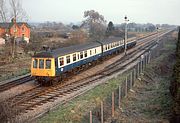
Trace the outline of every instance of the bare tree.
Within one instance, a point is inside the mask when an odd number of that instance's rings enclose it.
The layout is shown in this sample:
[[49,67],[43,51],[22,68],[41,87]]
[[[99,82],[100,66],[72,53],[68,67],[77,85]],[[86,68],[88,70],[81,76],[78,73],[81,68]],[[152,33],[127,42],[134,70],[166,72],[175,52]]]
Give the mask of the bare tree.
[[89,10],[91,11],[85,11],[84,14],[84,18],[86,18],[86,20],[82,22],[84,23],[81,25],[86,26],[90,27],[89,28],[90,38],[94,40],[98,40],[103,38],[105,34],[106,28],[106,22],[103,16],[104,15],[101,15],[97,12],[93,10]]
[[7,13],[6,4],[5,0],[0,0],[0,21],[5,22],[7,21]]
[[15,18],[17,21],[21,21],[26,20],[27,22],[28,17],[26,13],[22,7],[22,1],[20,0],[9,0],[11,10],[10,13],[11,18]]

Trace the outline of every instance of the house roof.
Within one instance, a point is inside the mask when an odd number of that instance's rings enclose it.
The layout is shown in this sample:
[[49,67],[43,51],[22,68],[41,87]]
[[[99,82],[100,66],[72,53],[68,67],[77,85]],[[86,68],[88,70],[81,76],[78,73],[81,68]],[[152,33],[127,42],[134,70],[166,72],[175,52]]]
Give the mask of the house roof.
[[[3,28],[11,28],[13,25],[13,23],[12,23],[8,22],[10,23],[0,23],[0,27]],[[29,28],[30,28],[30,25],[24,22],[19,22],[15,23],[19,26],[20,26],[24,24]]]

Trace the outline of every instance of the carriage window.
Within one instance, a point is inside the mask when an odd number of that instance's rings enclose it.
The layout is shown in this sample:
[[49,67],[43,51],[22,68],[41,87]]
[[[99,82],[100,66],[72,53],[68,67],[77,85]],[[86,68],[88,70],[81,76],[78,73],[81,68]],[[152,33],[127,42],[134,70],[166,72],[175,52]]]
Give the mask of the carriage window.
[[44,69],[44,60],[43,59],[39,59],[39,67],[40,69]]
[[66,56],[66,62],[67,64],[70,63],[70,56]]
[[76,54],[73,54],[73,61],[76,61]]
[[80,52],[80,59],[84,58],[83,57],[83,52]]
[[51,69],[51,60],[46,60],[46,69]]
[[95,50],[95,55],[96,53],[96,48]]
[[64,65],[64,58],[62,56],[59,60],[60,66]]
[[90,55],[92,55],[92,51],[90,49]]
[[80,56],[78,52],[78,59],[80,58],[79,55]]
[[33,68],[37,68],[38,62],[37,58],[36,60],[35,58],[33,61]]
[[87,57],[87,51],[84,51],[84,56]]

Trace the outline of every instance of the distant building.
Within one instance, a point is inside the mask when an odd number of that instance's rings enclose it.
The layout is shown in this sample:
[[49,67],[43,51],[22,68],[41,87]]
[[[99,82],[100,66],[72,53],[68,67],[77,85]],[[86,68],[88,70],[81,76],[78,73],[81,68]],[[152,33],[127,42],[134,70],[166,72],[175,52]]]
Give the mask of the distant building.
[[8,36],[15,36],[16,39],[21,39],[23,41],[27,41],[25,42],[29,43],[30,35],[30,26],[25,22],[16,22],[16,20],[14,19],[12,19],[12,22],[6,23],[0,23],[0,38],[6,38]]

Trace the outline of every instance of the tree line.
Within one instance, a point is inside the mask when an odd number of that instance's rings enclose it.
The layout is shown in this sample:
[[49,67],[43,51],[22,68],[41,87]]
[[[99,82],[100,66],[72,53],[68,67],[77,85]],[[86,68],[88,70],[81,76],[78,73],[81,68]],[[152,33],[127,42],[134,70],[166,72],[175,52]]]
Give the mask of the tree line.
[[178,122],[180,119],[180,28],[179,26],[178,39],[176,47],[176,54],[175,52],[176,58],[176,62],[174,66],[173,73],[173,77],[170,88],[170,91],[172,95],[174,101],[173,110],[173,115],[174,113],[173,119],[174,121],[172,122]]

